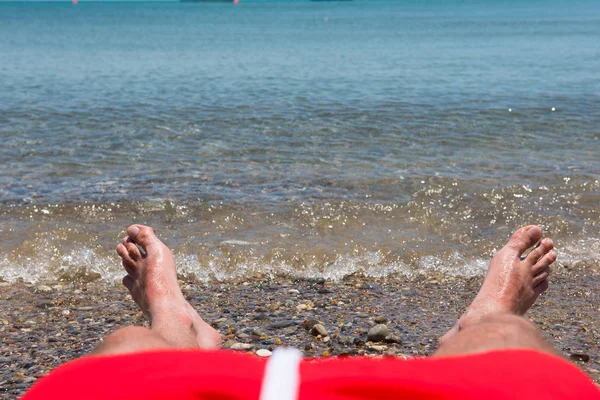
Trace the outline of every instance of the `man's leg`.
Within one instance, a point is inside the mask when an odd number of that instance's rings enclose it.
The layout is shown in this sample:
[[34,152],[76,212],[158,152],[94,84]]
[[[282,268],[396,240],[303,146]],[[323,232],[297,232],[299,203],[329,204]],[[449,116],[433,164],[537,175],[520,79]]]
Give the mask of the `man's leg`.
[[542,230],[536,226],[527,226],[516,231],[506,245],[495,255],[490,264],[486,278],[477,296],[451,330],[441,339],[439,348],[434,356],[445,356],[477,353],[499,349],[533,349],[548,353],[557,354],[556,350],[546,341],[532,323],[522,317],[538,298],[548,287],[548,278],[550,271],[550,266],[556,259],[552,239],[545,238],[522,260],[522,255],[542,238]]
[[124,267],[128,274],[123,280],[123,284],[128,288],[134,300],[150,321],[150,329],[139,327],[130,327],[121,329],[111,334],[94,350],[93,354],[116,354],[163,348],[191,348],[214,349],[221,348],[221,336],[209,325],[205,322],[185,299],[178,285],[175,264],[171,251],[157,238],[152,228],[140,225],[132,225],[127,230],[128,234],[117,247],[117,252],[122,259]]

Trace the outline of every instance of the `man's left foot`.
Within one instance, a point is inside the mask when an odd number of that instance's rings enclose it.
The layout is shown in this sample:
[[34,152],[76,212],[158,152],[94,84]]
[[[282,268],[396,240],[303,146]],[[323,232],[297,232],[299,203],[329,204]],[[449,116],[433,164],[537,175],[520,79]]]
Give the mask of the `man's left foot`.
[[[531,225],[517,230],[505,246],[495,255],[490,263],[486,277],[482,286],[474,300],[463,315],[457,322],[441,339],[442,343],[452,337],[465,326],[474,323],[491,314],[506,313],[521,316],[525,314],[538,298],[548,287],[548,279],[550,272],[550,266],[556,259],[553,242],[550,238],[542,239],[542,231],[539,226]],[[526,257],[522,258],[523,254],[533,246],[538,244]]]

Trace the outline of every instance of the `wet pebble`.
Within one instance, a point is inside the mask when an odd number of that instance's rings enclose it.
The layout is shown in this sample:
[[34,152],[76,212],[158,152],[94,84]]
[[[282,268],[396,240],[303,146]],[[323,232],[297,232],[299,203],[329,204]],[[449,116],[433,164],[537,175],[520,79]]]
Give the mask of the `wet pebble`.
[[389,333],[387,326],[383,324],[377,324],[370,329],[367,335],[367,339],[370,341],[376,342],[380,342],[384,340]]
[[402,342],[402,340],[398,337],[393,335],[389,335],[385,337],[384,342],[392,344],[401,344]]
[[371,345],[366,348],[369,350],[378,352],[382,352],[386,350],[387,350],[387,348],[386,346],[378,345]]
[[339,344],[343,346],[352,344],[352,339],[349,338],[345,336],[339,335],[338,335],[336,339]]
[[258,321],[263,320],[267,320],[269,319],[269,315],[265,313],[260,313],[253,316],[253,319]]
[[281,320],[283,321],[279,321],[269,324],[268,327],[270,329],[277,329],[286,328],[291,326],[294,325],[294,321],[290,320]]
[[314,319],[308,319],[303,322],[303,324],[304,328],[309,331],[313,328],[313,326],[320,323],[318,320]]
[[316,324],[311,328],[310,332],[313,336],[317,336],[319,335],[323,337],[327,336],[328,334],[328,332],[324,326],[320,324]]

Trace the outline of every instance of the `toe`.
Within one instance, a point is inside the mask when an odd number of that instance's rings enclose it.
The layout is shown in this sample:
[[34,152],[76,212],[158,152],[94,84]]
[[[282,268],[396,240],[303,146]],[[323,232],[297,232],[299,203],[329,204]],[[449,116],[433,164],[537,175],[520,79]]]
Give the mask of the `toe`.
[[535,295],[538,296],[542,293],[548,289],[549,283],[548,279],[546,279],[544,280],[536,286],[534,288]]
[[554,245],[552,239],[546,238],[541,241],[537,247],[528,254],[525,260],[529,263],[533,265],[537,263],[541,258],[553,249]]
[[130,254],[128,250],[123,243],[119,243],[116,248],[116,250],[119,255],[122,259],[122,263],[124,267],[128,274],[135,275],[136,275],[136,273],[135,262],[131,259]]
[[128,252],[130,257],[133,261],[137,261],[141,259],[142,255],[139,249],[136,245],[136,244],[130,241],[129,241],[124,244],[124,246]]
[[533,277],[532,284],[534,288],[541,284],[542,282],[547,281],[551,271],[550,267],[548,266],[541,272],[537,275]]
[[509,241],[506,246],[507,247],[518,253],[519,257],[522,254],[528,249],[533,246],[538,242],[542,235],[542,231],[540,227],[533,225],[529,225],[518,230],[514,233]]
[[129,255],[129,251],[128,250],[123,243],[119,243],[116,248],[116,251],[118,255],[122,258],[124,262],[133,262]]
[[553,263],[555,262],[557,258],[557,254],[554,250],[550,250],[549,252],[542,256],[534,266],[531,272],[535,275],[534,276],[540,273],[546,269]]
[[140,225],[132,225],[126,230],[129,236],[133,242],[139,245],[145,250],[150,246],[157,244],[159,241],[154,231],[151,227]]

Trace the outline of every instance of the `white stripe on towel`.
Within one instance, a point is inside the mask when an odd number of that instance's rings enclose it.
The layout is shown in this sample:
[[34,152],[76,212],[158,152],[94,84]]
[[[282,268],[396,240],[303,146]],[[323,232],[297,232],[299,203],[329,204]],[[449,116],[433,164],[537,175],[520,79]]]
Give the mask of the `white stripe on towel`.
[[302,358],[302,353],[298,350],[294,348],[277,348],[273,353],[269,359],[266,366],[261,389],[260,400],[296,400],[298,397],[298,392],[300,380],[299,365]]

